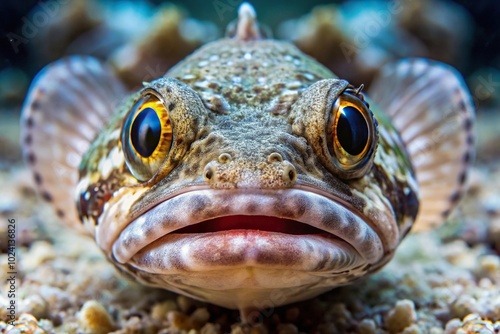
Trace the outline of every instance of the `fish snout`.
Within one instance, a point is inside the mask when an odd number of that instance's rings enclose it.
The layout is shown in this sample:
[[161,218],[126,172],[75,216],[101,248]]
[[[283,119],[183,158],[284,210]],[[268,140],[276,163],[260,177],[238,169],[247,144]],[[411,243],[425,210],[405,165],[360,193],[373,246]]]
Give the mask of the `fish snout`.
[[228,153],[223,153],[215,160],[210,161],[204,168],[203,175],[205,181],[209,183],[212,188],[245,188],[272,189],[289,188],[294,185],[297,177],[297,173],[293,164],[283,158],[281,154],[277,152],[273,152],[266,156],[262,157],[242,157],[234,158]]

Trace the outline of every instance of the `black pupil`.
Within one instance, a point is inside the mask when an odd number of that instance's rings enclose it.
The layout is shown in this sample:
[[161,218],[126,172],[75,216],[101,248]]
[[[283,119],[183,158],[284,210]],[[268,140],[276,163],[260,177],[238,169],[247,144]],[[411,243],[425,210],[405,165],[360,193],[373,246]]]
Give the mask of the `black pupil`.
[[161,133],[161,124],[156,112],[151,108],[146,108],[140,112],[135,119],[131,131],[131,141],[136,151],[142,156],[146,158],[152,155],[159,142]]
[[343,108],[338,120],[337,129],[337,136],[338,140],[345,151],[352,155],[358,155],[363,151],[368,141],[368,127],[365,119],[359,110],[352,106],[348,106]]

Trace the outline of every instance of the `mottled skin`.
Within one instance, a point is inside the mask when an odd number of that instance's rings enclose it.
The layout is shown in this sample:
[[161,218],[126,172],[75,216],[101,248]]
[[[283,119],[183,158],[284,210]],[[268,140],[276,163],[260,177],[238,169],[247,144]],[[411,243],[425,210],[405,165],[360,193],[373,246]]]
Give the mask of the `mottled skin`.
[[[347,173],[337,170],[328,147],[332,133],[328,130],[333,102],[348,88],[348,82],[336,78],[334,74],[290,44],[273,40],[245,41],[227,38],[204,46],[172,69],[162,78],[148,83],[119,107],[113,120],[94,142],[81,163],[77,199],[83,224],[95,237],[100,247],[118,267],[146,283],[176,291],[223,306],[245,310],[279,305],[307,298],[351,281],[379,268],[392,258],[395,249],[414,221],[418,207],[416,184],[411,166],[398,135],[381,112],[372,107],[378,126],[378,134],[372,134],[378,145],[363,167]],[[159,168],[152,177],[142,182],[134,177],[125,163],[120,139],[123,121],[136,101],[147,92],[153,92],[166,106],[173,129],[172,147],[159,158]],[[255,230],[236,230],[189,234],[167,233],[217,216],[254,215],[284,218],[313,226],[328,233],[297,235]]]

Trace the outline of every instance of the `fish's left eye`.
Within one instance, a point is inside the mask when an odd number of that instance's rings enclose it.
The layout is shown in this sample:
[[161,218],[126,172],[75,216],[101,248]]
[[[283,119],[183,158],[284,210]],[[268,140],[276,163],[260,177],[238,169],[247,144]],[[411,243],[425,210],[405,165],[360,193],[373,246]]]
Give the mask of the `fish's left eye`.
[[145,181],[151,178],[156,172],[164,161],[171,147],[173,134],[172,126],[169,115],[162,101],[152,94],[148,94],[136,102],[131,111],[126,118],[122,130],[121,140],[127,166],[135,177],[141,181]]
[[342,176],[346,178],[352,178],[360,176],[360,171],[372,157],[376,147],[377,137],[377,124],[366,102],[355,94],[347,90],[336,99],[331,109],[330,121],[328,127],[329,138],[328,145],[333,164]]

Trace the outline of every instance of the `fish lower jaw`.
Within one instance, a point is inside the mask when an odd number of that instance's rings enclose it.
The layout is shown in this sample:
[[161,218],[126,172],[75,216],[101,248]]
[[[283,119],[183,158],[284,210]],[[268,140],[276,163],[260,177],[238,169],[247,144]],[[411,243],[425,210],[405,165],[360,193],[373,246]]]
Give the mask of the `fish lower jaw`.
[[366,273],[367,263],[350,245],[338,239],[321,235],[286,235],[281,233],[243,230],[230,230],[232,231],[195,234],[169,234],[139,252],[124,265],[115,263],[120,267],[128,271],[143,283],[180,293],[196,299],[208,302],[228,308],[258,310],[290,303],[311,298],[335,287],[346,284]]
[[326,234],[302,235],[292,235],[275,232],[252,230],[229,230],[218,232],[183,234],[169,234],[155,241],[134,255],[128,262],[133,267],[146,273],[170,275],[223,271],[227,269],[256,269],[289,270],[313,273],[319,276],[349,271],[368,262],[350,245],[344,241]]
[[[249,266],[233,267],[228,267],[209,270],[177,272],[168,274],[160,273],[146,273],[141,268],[141,274],[137,276],[138,280],[144,284],[169,290],[199,300],[231,309],[247,310],[265,314],[263,310],[312,298],[336,287],[350,283],[353,279],[365,275],[364,266],[343,272],[335,273],[318,273],[293,269]],[[132,268],[128,267],[127,272]]]

